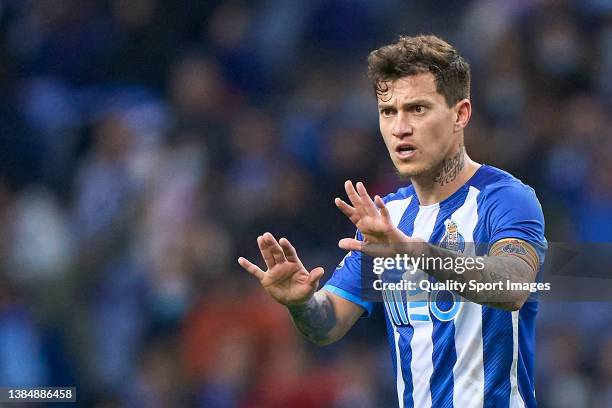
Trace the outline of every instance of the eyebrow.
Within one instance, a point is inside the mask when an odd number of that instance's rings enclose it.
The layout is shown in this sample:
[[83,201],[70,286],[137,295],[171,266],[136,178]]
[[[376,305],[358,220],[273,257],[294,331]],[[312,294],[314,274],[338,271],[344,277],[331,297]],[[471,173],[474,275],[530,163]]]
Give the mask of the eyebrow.
[[[404,109],[412,107],[418,105],[422,105],[428,107],[432,105],[432,102],[426,99],[416,99],[404,103],[401,105]],[[379,103],[378,106],[379,110],[391,108],[396,108],[394,104],[383,103]]]

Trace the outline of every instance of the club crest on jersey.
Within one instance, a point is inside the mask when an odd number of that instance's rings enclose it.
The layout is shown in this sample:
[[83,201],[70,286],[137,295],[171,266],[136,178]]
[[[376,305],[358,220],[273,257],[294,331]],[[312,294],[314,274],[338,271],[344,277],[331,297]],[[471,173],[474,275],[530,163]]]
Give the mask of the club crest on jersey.
[[441,241],[439,246],[456,252],[463,252],[465,248],[465,241],[462,235],[459,233],[457,224],[451,219],[447,219],[444,223],[446,231],[444,236]]

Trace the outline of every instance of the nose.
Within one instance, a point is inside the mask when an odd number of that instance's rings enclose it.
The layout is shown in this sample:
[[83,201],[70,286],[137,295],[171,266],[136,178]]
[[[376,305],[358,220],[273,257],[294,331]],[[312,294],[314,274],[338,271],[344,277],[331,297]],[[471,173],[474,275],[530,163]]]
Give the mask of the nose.
[[401,139],[406,136],[409,136],[413,134],[413,127],[410,122],[408,115],[404,114],[403,112],[399,112],[396,117],[394,122],[392,131],[392,135]]

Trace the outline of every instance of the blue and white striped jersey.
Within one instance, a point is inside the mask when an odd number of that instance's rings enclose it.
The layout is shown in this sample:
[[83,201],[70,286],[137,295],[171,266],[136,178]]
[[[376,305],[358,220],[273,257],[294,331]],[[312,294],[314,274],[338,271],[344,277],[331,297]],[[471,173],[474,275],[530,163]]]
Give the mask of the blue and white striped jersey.
[[[461,408],[482,407],[535,407],[534,364],[536,302],[528,302],[518,311],[510,312],[466,301],[454,302],[451,307],[438,307],[433,295],[423,292],[424,297],[416,302],[412,293],[408,302],[405,294],[391,301],[385,297],[385,319],[395,373],[400,407],[457,407]],[[535,244],[542,266],[546,245],[542,210],[533,190],[506,172],[491,166],[483,165],[467,183],[446,200],[436,204],[421,206],[412,186],[404,187],[384,198],[394,223],[407,235],[421,238],[433,244],[438,244],[445,240],[449,223],[463,242],[485,243],[489,245],[465,246],[465,255],[485,255],[492,244],[504,238],[518,238]],[[361,252],[350,252],[323,288],[362,306],[370,314],[375,304],[362,298]]]

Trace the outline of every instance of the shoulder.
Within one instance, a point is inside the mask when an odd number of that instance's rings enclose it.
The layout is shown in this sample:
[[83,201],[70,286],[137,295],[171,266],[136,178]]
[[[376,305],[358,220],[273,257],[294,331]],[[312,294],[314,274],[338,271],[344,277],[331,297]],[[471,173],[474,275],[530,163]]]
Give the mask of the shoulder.
[[480,198],[481,205],[486,207],[491,206],[499,206],[516,208],[535,209],[541,212],[541,206],[534,189],[509,173],[491,166],[487,166],[479,180],[476,180],[475,187],[481,191]]
[[467,184],[478,189],[478,190],[483,191],[493,187],[507,184],[510,185],[525,185],[525,184],[508,172],[493,166],[483,164],[477,171]]
[[486,226],[487,234],[493,242],[503,238],[519,238],[533,242],[544,242],[544,229],[545,223],[542,208],[533,188],[506,172],[495,168],[489,167],[479,184],[474,186],[480,190],[478,201],[478,209],[479,217]]

